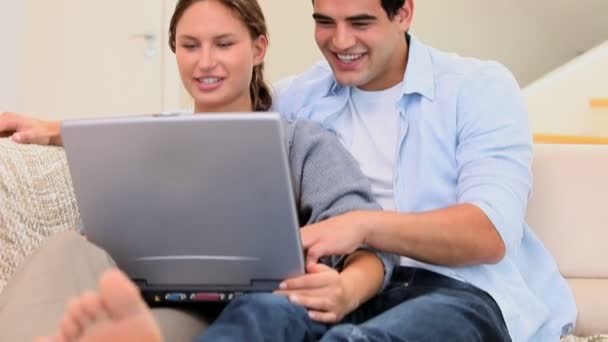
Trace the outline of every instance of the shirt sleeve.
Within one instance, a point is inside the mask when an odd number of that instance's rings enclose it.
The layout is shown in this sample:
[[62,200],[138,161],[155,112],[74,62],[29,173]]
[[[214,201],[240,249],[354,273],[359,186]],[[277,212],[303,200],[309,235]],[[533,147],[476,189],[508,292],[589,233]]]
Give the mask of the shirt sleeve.
[[473,73],[463,84],[459,92],[457,113],[458,140],[456,150],[456,160],[458,167],[458,203],[468,203],[478,206],[487,216],[501,236],[506,246],[507,252],[518,247],[523,234],[525,212],[532,185],[531,163],[532,159],[532,143],[527,111],[518,84],[508,70],[496,62]]
[[[361,171],[358,164],[340,143],[336,136],[316,123],[298,119],[294,133],[293,142],[290,151],[290,159],[291,165],[294,170],[294,184],[299,186],[296,192],[300,194],[298,200],[301,222],[306,225],[354,210],[382,210],[374,199],[369,181]],[[362,245],[362,249],[368,250],[376,254],[382,261],[384,268],[384,279],[382,289],[388,284],[397,259],[395,255],[366,247]],[[333,258],[332,266],[336,266],[341,258]]]
[[273,84],[272,88],[273,100],[273,104],[271,110],[272,111],[280,113],[282,117],[288,120],[296,120],[296,114],[292,104],[290,107],[291,102],[289,98],[293,98],[294,94],[290,94],[290,89],[292,84],[296,78],[296,76],[292,76],[281,80]]
[[323,61],[316,64],[301,74],[292,76],[279,81],[273,84],[273,105],[270,111],[279,112],[284,119],[291,120],[305,118],[314,113],[303,109],[308,108],[327,96],[335,82],[332,71],[327,62]]

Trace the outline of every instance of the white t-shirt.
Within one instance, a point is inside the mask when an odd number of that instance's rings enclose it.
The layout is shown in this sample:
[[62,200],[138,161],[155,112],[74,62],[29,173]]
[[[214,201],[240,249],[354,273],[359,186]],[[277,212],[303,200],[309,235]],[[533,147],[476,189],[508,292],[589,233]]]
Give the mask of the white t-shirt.
[[[394,197],[394,172],[398,153],[399,135],[399,124],[400,114],[398,105],[400,97],[403,96],[402,83],[381,91],[365,91],[352,87],[349,105],[346,110],[348,115],[343,115],[340,124],[340,128],[342,142],[349,151],[357,160],[362,171],[371,181],[373,194],[384,210],[395,211],[396,207]],[[428,268],[426,264],[407,257],[400,256],[400,265],[414,267]]]
[[399,98],[403,95],[402,88],[402,82],[390,88],[380,91],[365,91],[352,87],[348,107],[349,115],[344,115],[343,128],[341,132],[342,141],[349,151],[359,163],[362,172],[370,179],[374,196],[384,210],[395,210],[395,206],[393,186],[394,172],[397,153],[399,126],[399,112],[397,105]]

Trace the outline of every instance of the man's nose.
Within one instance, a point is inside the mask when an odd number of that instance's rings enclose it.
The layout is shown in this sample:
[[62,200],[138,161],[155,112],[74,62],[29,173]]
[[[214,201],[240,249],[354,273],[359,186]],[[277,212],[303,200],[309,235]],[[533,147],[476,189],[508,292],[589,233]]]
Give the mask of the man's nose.
[[344,51],[354,46],[356,41],[354,36],[346,25],[337,25],[333,35],[332,44],[337,50]]

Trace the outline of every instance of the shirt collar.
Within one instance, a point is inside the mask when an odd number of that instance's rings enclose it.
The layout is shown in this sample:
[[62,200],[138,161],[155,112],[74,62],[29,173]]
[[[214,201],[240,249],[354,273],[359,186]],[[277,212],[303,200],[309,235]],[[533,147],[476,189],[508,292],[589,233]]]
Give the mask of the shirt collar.
[[410,34],[409,55],[408,62],[404,76],[404,80],[403,91],[404,95],[417,93],[427,98],[432,101],[435,95],[435,82],[433,66],[430,54],[428,47],[421,43],[417,38]]
[[[404,74],[403,95],[415,94],[419,94],[431,100],[434,100],[435,90],[435,85],[433,65],[428,47],[423,44],[415,37],[408,33],[409,46],[408,53],[408,63]],[[348,87],[341,86],[334,78],[333,84],[330,90],[330,95],[338,95],[342,94],[346,91],[348,91]]]

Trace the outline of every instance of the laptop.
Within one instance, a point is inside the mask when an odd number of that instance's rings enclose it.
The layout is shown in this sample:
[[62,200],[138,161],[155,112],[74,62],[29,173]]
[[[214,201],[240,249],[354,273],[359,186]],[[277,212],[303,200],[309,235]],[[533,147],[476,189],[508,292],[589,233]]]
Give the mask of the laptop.
[[106,250],[116,263],[140,288],[144,296],[150,303],[228,301],[244,293],[273,291],[283,279],[304,273],[304,260],[287,156],[282,121],[277,113],[212,114],[160,115],[65,121],[61,128],[67,160],[83,225],[82,229],[88,240]]

